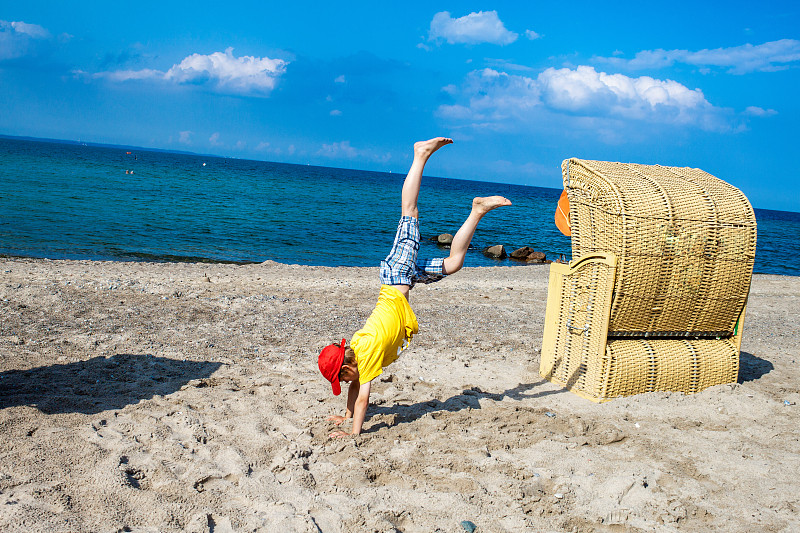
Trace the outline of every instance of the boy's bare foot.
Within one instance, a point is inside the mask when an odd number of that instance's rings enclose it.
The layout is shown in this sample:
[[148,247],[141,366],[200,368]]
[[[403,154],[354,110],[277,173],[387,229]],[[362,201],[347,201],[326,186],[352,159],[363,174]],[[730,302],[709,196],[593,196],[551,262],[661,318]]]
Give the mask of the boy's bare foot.
[[440,148],[445,145],[453,143],[453,139],[442,137],[437,137],[424,141],[416,142],[414,145],[414,153],[415,157],[427,158]]
[[508,206],[512,205],[512,202],[506,198],[501,196],[492,196],[488,197],[477,197],[473,199],[473,210],[478,212],[479,214],[483,215],[496,208],[503,206]]

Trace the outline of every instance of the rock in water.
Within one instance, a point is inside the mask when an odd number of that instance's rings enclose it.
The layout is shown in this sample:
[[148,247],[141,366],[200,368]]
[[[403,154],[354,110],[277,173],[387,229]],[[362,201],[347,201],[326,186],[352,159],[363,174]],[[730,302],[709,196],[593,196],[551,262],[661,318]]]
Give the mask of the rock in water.
[[513,259],[526,260],[529,255],[534,252],[534,249],[528,246],[523,247],[513,251],[509,256]]
[[546,254],[543,252],[533,252],[527,256],[527,261],[530,262],[542,263],[544,262],[546,258]]
[[503,245],[496,245],[487,248],[483,250],[484,255],[491,258],[500,259],[505,258],[507,255]]
[[442,234],[437,237],[437,243],[441,245],[449,245],[452,243],[453,239],[453,235],[445,233],[446,234]]

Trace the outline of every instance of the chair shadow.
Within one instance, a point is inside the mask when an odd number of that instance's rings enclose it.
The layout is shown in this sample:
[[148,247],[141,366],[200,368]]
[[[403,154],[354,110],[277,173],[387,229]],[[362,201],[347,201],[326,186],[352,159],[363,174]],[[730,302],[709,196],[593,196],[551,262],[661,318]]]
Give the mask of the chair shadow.
[[175,392],[191,380],[208,377],[220,367],[223,363],[209,362],[182,361],[145,354],[118,354],[108,358],[100,356],[84,361],[38,367],[27,370],[11,370],[0,373],[0,410],[8,407],[26,405],[34,406],[46,414],[80,413],[95,414],[105,410],[118,409],[158,395],[165,395]]
[[485,398],[500,402],[504,397],[519,401],[563,393],[564,389],[542,391],[537,393],[529,393],[533,388],[548,382],[545,380],[541,380],[535,383],[520,384],[515,387],[500,393],[485,392],[478,387],[472,387],[443,401],[437,399],[433,399],[408,405],[397,404],[390,406],[370,406],[370,417],[377,415],[395,415],[393,424],[382,421],[372,426],[364,432],[374,432],[384,428],[396,426],[402,423],[410,423],[430,413],[439,412],[455,412],[466,409],[481,409],[480,400]]
[[773,364],[769,361],[746,352],[740,351],[740,362],[738,378],[737,382],[741,384],[745,382],[757,380],[774,369]]

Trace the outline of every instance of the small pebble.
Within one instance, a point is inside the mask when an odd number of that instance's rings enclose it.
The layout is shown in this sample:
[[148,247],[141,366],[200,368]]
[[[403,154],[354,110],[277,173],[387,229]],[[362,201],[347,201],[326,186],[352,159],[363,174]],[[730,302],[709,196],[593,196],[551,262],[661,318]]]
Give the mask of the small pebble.
[[461,522],[461,524],[462,528],[468,533],[473,533],[477,528],[476,524],[470,521],[466,520],[465,520]]
[[565,496],[561,493],[557,493],[554,495],[556,499],[561,499]]
[[545,415],[548,417],[553,418],[557,415],[553,412],[546,412]]

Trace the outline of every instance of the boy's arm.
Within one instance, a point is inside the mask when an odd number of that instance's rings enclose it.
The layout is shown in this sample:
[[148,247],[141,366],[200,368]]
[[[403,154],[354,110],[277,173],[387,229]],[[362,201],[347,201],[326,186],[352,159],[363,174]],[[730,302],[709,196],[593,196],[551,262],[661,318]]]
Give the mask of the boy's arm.
[[329,416],[328,420],[332,421],[337,425],[339,425],[349,418],[352,418],[354,408],[359,392],[360,387],[358,379],[354,379],[350,384],[348,388],[348,394],[346,406],[346,411],[344,416],[336,415]]
[[[365,417],[369,401],[369,396],[371,388],[371,381],[360,385],[356,390],[358,391],[354,398],[352,410],[350,408],[350,395],[348,395],[348,414],[352,414],[353,419],[352,428],[352,435],[356,435],[360,434]],[[332,437],[344,437],[350,435],[343,431],[337,431],[329,435]],[[351,391],[353,387],[351,384]]]
[[349,418],[353,417],[354,409],[358,395],[360,394],[360,384],[358,379],[353,379],[349,386],[345,418]]
[[353,413],[352,434],[356,435],[360,434],[369,402],[369,398],[371,387],[371,381],[360,386],[360,390],[355,402]]

